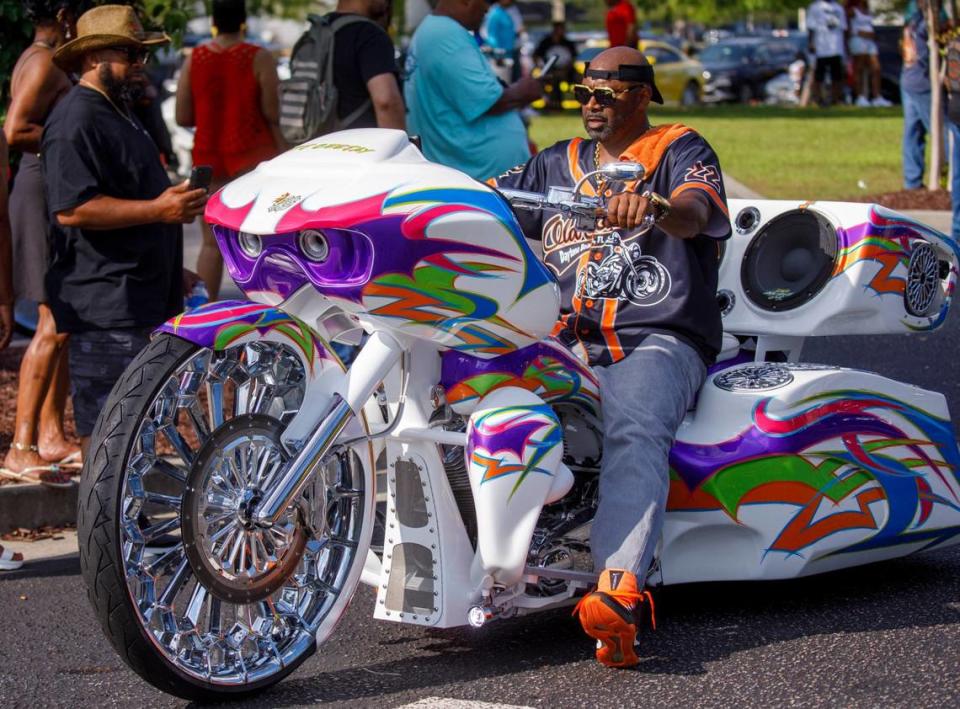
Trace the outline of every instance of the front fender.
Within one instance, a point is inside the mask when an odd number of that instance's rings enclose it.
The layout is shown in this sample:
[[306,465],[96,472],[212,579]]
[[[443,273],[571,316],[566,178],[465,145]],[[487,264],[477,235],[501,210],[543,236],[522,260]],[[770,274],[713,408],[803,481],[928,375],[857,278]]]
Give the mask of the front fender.
[[[325,404],[334,393],[342,390],[346,372],[343,363],[326,340],[305,322],[274,306],[242,301],[222,301],[208,304],[172,318],[158,328],[155,332],[167,334],[215,351],[221,351],[250,342],[263,341],[279,342],[289,347],[301,360],[306,378],[305,402],[312,402],[306,409]],[[312,417],[308,414],[294,416],[283,435],[284,441],[296,448],[312,429],[314,422]],[[366,430],[365,416],[361,416],[362,427]]]
[[260,339],[285,340],[304,356],[311,369],[320,361],[328,360],[340,363],[339,359],[328,343],[303,321],[276,307],[248,301],[233,300],[210,303],[171,318],[157,329],[157,333],[166,333],[204,347],[218,351],[246,341]]

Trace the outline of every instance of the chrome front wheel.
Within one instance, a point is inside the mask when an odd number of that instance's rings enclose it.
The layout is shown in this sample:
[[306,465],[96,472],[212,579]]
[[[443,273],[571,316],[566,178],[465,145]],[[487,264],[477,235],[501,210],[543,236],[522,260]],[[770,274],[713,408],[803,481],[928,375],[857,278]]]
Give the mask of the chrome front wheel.
[[276,683],[306,659],[337,622],[354,590],[369,542],[373,492],[369,465],[350,449],[329,457],[304,493],[269,530],[251,524],[251,514],[267,484],[289,458],[279,436],[304,402],[306,372],[296,353],[284,344],[262,340],[216,352],[162,335],[137,357],[115,388],[98,425],[83,476],[80,511],[81,563],[95,610],[116,649],[137,673],[163,690],[192,699],[208,699],[254,692]]

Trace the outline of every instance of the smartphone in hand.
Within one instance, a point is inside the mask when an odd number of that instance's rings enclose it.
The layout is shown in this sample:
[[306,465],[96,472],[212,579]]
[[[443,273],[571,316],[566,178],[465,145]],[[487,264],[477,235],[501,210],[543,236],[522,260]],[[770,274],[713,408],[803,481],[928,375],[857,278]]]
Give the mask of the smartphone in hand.
[[209,191],[210,185],[212,181],[213,170],[212,166],[206,165],[197,165],[192,168],[189,180],[189,189],[195,189],[202,188]]
[[551,71],[553,67],[556,63],[558,58],[558,54],[552,54],[547,60],[541,69],[540,76],[544,77]]

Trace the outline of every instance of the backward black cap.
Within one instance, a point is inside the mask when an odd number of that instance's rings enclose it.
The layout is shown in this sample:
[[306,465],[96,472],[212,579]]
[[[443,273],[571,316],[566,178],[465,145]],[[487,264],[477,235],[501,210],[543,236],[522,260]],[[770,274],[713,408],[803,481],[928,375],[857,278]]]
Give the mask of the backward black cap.
[[616,80],[643,83],[647,84],[651,87],[652,93],[651,100],[659,104],[664,104],[663,98],[655,83],[654,68],[648,64],[620,64],[616,71],[591,69],[590,64],[586,62],[584,76],[585,77],[607,80]]

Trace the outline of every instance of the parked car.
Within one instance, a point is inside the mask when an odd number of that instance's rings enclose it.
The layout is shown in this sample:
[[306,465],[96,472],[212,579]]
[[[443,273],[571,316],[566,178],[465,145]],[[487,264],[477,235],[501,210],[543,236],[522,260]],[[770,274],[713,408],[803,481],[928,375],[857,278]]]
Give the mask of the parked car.
[[[640,39],[639,48],[655,68],[656,82],[666,103],[688,106],[700,103],[704,87],[704,68],[700,62],[687,56],[666,42],[656,40]],[[578,74],[582,76],[586,64],[609,46],[608,41],[604,40],[603,46],[596,46],[583,50],[576,58],[574,66]]]
[[698,57],[705,69],[703,101],[712,103],[723,102],[747,102],[764,97],[764,85],[773,77],[783,72],[797,57],[797,51],[792,43],[785,39],[753,37],[741,37],[722,40],[704,49]]

